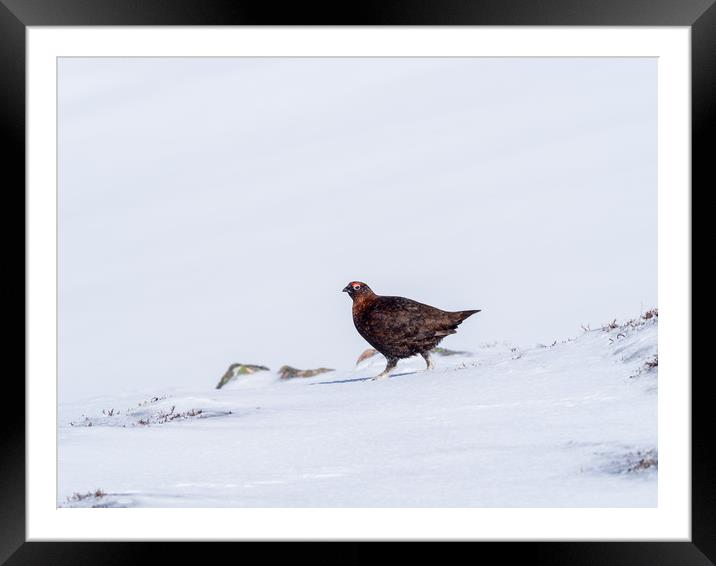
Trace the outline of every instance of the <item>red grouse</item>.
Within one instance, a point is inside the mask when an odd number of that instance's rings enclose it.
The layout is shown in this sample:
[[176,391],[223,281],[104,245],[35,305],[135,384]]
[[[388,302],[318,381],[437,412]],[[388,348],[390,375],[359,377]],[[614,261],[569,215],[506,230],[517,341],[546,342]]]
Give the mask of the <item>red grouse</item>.
[[399,359],[406,358],[419,354],[426,360],[428,370],[434,367],[428,353],[446,336],[456,333],[458,325],[467,318],[481,310],[471,310],[452,312],[445,311],[407,298],[391,296],[381,296],[374,293],[366,283],[355,281],[348,284],[343,291],[348,293],[353,301],[352,311],[355,327],[364,339],[387,358],[387,365],[384,371],[374,379],[388,378],[389,373],[396,365]]

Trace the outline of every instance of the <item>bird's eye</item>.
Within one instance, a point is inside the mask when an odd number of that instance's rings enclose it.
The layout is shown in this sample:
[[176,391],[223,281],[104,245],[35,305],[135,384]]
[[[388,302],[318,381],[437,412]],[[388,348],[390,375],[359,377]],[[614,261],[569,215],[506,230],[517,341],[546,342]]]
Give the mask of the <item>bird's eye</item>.
[[353,289],[356,290],[360,289],[360,285],[353,285]]

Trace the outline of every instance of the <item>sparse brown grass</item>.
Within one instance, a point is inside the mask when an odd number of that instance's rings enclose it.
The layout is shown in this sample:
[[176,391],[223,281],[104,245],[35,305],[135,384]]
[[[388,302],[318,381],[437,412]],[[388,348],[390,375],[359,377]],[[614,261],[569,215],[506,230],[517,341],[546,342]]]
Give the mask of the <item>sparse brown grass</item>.
[[[71,427],[111,426],[129,427],[136,426],[147,426],[155,424],[163,424],[179,420],[217,416],[212,413],[206,414],[204,410],[193,408],[183,411],[177,411],[175,404],[168,409],[160,408],[149,414],[134,408],[128,408],[123,412],[113,408],[100,410],[102,416],[92,417],[83,414],[80,419],[68,422]],[[167,398],[167,396],[156,396],[145,401],[138,403],[137,407],[143,408],[154,404]],[[222,414],[232,415],[232,411],[226,411]]]
[[150,417],[139,419],[137,423],[144,426],[147,426],[151,424],[163,424],[177,420],[186,419],[194,417],[200,417],[203,413],[203,409],[192,409],[182,412],[175,412],[175,406],[172,406],[170,410],[166,411],[159,411],[157,414]]
[[69,422],[70,426],[76,426],[89,427],[93,426],[91,419],[87,416],[83,414],[81,420],[75,421],[71,421]]
[[639,452],[635,455],[636,459],[632,464],[628,466],[626,471],[631,473],[644,471],[651,469],[658,469],[658,456],[656,450],[650,450],[643,452]]
[[[654,308],[648,310],[636,318],[631,319],[621,323],[617,322],[617,319],[614,319],[610,322],[601,326],[601,331],[606,332],[611,332],[614,330],[618,330],[616,336],[611,336],[608,341],[612,343],[626,337],[630,331],[646,325],[650,321],[658,318],[658,308]],[[589,325],[586,326],[582,325],[582,329],[585,331],[590,331]]]
[[96,489],[95,491],[91,491],[84,493],[75,492],[70,496],[66,497],[68,502],[75,502],[82,501],[87,499],[92,498],[96,499],[101,498],[107,495],[104,491],[100,489]]
[[647,311],[640,316],[644,320],[648,320],[655,317],[658,317],[658,308],[654,308]]
[[165,395],[163,396],[155,396],[151,398],[148,400],[141,402],[137,404],[138,407],[142,407],[151,404],[153,404],[159,401],[166,399],[168,397]]
[[609,323],[601,327],[602,331],[607,331],[615,329],[619,327],[619,326],[616,321],[616,318]]

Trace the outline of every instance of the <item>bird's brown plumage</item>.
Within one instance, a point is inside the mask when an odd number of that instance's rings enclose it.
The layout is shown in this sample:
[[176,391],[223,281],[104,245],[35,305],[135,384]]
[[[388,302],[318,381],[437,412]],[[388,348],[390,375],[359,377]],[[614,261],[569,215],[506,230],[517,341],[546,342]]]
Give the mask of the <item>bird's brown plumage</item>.
[[458,325],[468,317],[480,311],[472,310],[449,312],[403,297],[377,295],[364,283],[355,281],[348,284],[344,290],[349,293],[353,301],[353,319],[355,327],[364,339],[387,358],[388,366],[382,377],[395,366],[397,360],[419,354],[423,356],[430,367],[429,351],[435,347],[445,337],[456,332]]

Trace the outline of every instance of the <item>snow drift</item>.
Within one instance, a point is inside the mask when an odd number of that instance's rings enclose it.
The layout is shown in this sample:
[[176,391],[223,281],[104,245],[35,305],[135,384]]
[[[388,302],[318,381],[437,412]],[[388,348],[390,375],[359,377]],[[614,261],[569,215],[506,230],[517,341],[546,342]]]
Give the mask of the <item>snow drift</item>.
[[469,354],[435,358],[437,369],[426,373],[421,357],[401,361],[388,381],[376,382],[366,379],[382,371],[384,359],[378,355],[356,366],[313,377],[286,381],[269,371],[243,376],[217,391],[214,375],[198,390],[151,391],[110,398],[96,398],[59,406],[59,506],[232,507],[641,507],[657,505],[657,344],[658,312],[652,310],[635,319],[584,331],[577,337],[524,349],[505,343],[482,344]]

